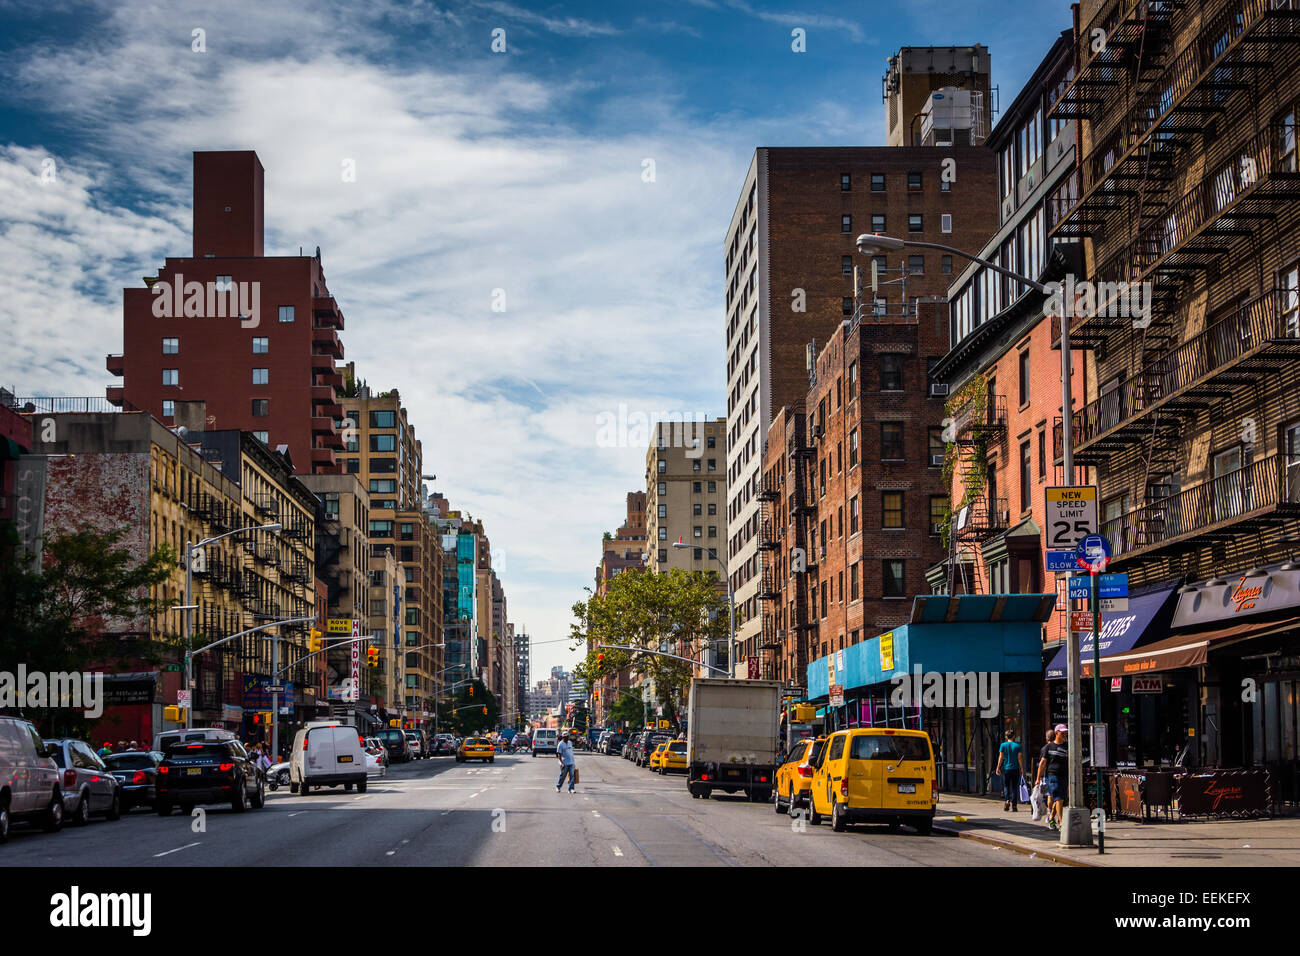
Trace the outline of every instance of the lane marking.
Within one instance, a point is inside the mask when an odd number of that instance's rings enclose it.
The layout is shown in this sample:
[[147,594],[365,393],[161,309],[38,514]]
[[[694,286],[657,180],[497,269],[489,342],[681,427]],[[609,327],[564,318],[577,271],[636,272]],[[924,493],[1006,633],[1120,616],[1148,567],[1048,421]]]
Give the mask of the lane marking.
[[170,850],[159,853],[154,855],[155,858],[162,857],[189,848],[200,845],[201,841],[197,841],[190,844]]
[[593,816],[597,817],[597,818],[601,817],[599,811],[593,810],[592,809]]
[[623,857],[624,855],[622,850],[617,844],[612,846],[613,852],[616,857]]

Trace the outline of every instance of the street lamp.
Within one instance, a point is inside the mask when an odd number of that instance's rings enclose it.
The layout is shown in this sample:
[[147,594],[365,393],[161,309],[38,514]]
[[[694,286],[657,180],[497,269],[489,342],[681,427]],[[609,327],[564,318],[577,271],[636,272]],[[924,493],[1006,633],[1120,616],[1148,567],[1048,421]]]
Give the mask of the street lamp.
[[[1079,683],[1081,672],[1079,645],[1071,632],[1067,637],[1067,681],[1069,764],[1069,802],[1061,828],[1061,845],[1091,845],[1092,839],[1090,819],[1082,799],[1081,701],[1079,695]],[[985,259],[948,245],[868,233],[857,236],[857,247],[860,253],[868,256],[901,249],[906,246],[936,249],[960,256],[1019,282],[1044,295],[1053,294],[1045,285]],[[1074,481],[1072,441],[1071,361],[1068,310],[1062,308],[1061,327],[1062,434],[1064,482],[1068,485]]]
[[193,553],[198,549],[230,536],[257,531],[278,532],[282,530],[282,524],[277,522],[255,527],[242,528],[204,539],[196,543],[186,542],[185,551],[185,602],[183,606],[186,610],[184,621],[184,643],[186,648],[185,665],[185,688],[189,698],[189,704],[185,709],[185,724],[187,730],[192,728],[193,695],[192,658],[191,648],[192,612],[198,608],[193,602],[192,587]]
[[[734,597],[732,587],[726,565],[718,557],[714,548],[705,549],[709,556],[721,566],[723,571],[723,579],[726,584],[729,609],[729,646],[732,659],[729,663],[734,669],[735,645],[735,630]],[[678,548],[695,547],[685,543],[682,537],[677,540],[671,547]]]

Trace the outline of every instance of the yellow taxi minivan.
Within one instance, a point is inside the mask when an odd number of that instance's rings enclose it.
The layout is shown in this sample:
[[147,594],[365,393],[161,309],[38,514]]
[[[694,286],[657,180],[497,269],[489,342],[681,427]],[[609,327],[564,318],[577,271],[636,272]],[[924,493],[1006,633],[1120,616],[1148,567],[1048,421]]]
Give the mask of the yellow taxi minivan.
[[669,742],[664,742],[657,745],[649,758],[645,764],[646,768],[655,771],[659,768],[663,753]]
[[827,739],[812,777],[810,822],[817,825],[825,816],[830,818],[833,831],[842,832],[847,825],[860,822],[885,822],[893,829],[906,823],[925,836],[931,832],[938,796],[933,754],[929,737],[924,731],[886,728],[858,728],[834,732]]
[[776,786],[773,799],[775,812],[795,815],[797,809],[808,806],[815,766],[826,741],[825,737],[801,739],[795,742],[781,759],[775,776]]

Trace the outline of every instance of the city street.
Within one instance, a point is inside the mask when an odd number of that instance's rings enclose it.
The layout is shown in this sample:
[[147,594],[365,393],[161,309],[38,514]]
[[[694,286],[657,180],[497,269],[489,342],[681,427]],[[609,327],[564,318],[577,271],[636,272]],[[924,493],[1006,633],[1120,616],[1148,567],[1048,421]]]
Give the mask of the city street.
[[1045,866],[1051,863],[940,835],[922,837],[908,829],[893,835],[883,826],[858,827],[837,835],[826,824],[794,832],[790,818],[736,797],[690,798],[680,774],[661,777],[616,756],[579,753],[580,785],[574,794],[555,792],[558,765],[554,756],[499,755],[493,764],[458,764],[448,757],[399,765],[384,780],[372,781],[366,795],[326,789],[304,798],[282,789],[268,796],[266,808],[237,815],[225,807],[206,807],[206,832],[193,832],[193,820],[174,813],[166,819],[140,808],[114,824],[96,819],[87,827],[50,835],[32,827],[15,827],[2,855],[6,866],[275,866],[488,865],[717,866],[721,865],[940,866]]

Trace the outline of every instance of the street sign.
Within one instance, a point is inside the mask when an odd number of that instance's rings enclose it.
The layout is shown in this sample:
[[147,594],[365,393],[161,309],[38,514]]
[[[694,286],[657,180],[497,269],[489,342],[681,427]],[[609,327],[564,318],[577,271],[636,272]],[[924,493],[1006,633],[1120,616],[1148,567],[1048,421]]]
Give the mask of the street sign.
[[1073,572],[1077,570],[1076,555],[1075,550],[1067,549],[1063,550],[1050,550],[1045,552],[1046,560],[1046,571],[1051,572]]
[[1070,630],[1076,632],[1091,632],[1093,628],[1092,611],[1074,611],[1070,612]]
[[1127,612],[1129,609],[1129,601],[1128,597],[1120,597],[1116,598],[1100,598],[1100,609],[1103,614],[1110,612]]
[[186,690],[178,690],[177,695],[177,706],[184,708],[189,708],[191,699],[190,692]]
[[1152,694],[1160,694],[1164,690],[1161,676],[1133,676],[1133,693]]
[[843,686],[838,684],[830,686],[829,693],[829,706],[836,707],[844,706],[843,690]]
[[[1128,575],[1124,573],[1097,574],[1098,584],[1098,598],[1128,598]],[[1090,576],[1074,576],[1069,579],[1069,592],[1068,596],[1070,600],[1088,600],[1091,596]]]
[[265,688],[266,693],[273,694],[281,694],[285,693],[285,684],[268,684]]
[[1095,533],[1097,526],[1097,488],[1090,486],[1045,487],[1046,549],[1050,551],[1075,548],[1082,537]]
[[1079,567],[1085,570],[1096,573],[1103,571],[1109,562],[1111,555],[1111,547],[1109,542],[1104,536],[1097,534],[1090,534],[1083,538],[1077,546],[1076,559]]

